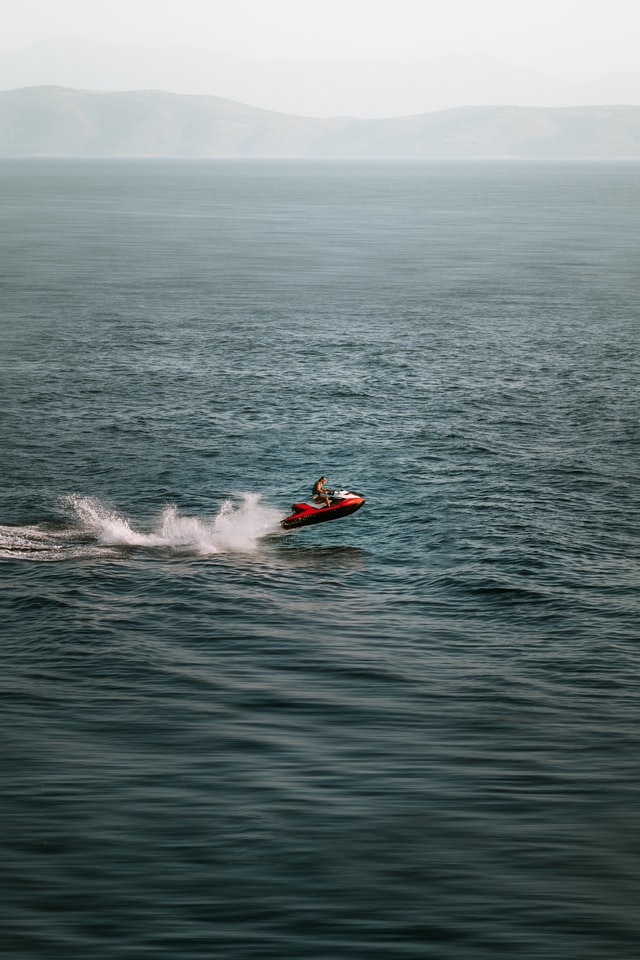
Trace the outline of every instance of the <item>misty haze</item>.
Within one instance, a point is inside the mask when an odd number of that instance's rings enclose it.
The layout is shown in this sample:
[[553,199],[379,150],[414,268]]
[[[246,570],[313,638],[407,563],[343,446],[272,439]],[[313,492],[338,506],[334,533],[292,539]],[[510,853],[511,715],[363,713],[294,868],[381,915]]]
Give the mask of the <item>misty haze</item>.
[[278,112],[307,116],[329,117],[344,115],[368,118],[397,117],[468,105],[513,105],[539,107],[556,107],[640,104],[640,72],[609,75],[587,82],[570,82],[484,56],[436,58],[422,62],[345,61],[331,62],[307,62],[288,60],[249,61],[201,48],[158,48],[123,46],[67,40],[45,41],[20,50],[0,53],[0,90],[37,85],[57,85],[88,90],[160,90],[173,93],[213,95]]
[[157,92],[93,93],[54,87],[35,87],[0,93],[0,156],[96,156],[356,158],[471,159],[631,159],[640,157],[640,107],[606,107],[543,109],[520,107],[470,107],[389,120],[359,120],[350,118],[316,119],[276,113],[214,97],[176,95]]

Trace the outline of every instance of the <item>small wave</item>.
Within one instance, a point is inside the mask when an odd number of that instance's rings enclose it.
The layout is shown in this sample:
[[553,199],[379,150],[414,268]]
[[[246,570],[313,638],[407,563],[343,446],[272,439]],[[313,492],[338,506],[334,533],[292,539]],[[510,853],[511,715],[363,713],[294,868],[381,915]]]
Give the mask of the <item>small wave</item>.
[[117,556],[123,548],[155,548],[199,555],[232,552],[244,553],[256,551],[261,538],[277,530],[282,513],[262,503],[259,494],[243,494],[237,506],[231,499],[226,500],[213,518],[183,516],[175,505],[167,505],[148,531],[136,529],[131,520],[110,508],[96,498],[74,494],[61,499],[61,508],[73,521],[71,526],[55,530],[43,525],[19,526],[0,526],[0,559],[18,559],[50,561],[96,556]]

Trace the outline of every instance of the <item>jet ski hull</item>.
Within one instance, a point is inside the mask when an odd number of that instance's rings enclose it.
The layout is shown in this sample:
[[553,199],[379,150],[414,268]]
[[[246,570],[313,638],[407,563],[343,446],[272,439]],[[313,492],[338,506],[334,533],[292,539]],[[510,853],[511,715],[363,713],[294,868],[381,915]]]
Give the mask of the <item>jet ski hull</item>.
[[329,505],[321,508],[307,503],[296,503],[292,505],[292,514],[281,521],[282,528],[287,530],[320,523],[345,517],[357,511],[365,503],[365,499],[356,493],[350,493],[345,497],[337,500]]

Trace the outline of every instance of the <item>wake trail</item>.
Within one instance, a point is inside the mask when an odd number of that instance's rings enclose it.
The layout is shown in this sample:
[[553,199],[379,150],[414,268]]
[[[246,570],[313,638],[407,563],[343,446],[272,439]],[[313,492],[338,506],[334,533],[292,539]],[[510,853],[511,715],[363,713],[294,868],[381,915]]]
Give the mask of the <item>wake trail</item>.
[[97,498],[73,494],[62,498],[60,504],[64,512],[72,518],[72,524],[61,529],[54,529],[44,525],[16,526],[0,525],[0,559],[18,559],[50,561],[97,556],[118,556],[124,548],[159,549],[201,556],[223,553],[251,553],[257,551],[261,538],[278,531],[282,513],[262,503],[260,494],[244,493],[237,505],[230,499],[225,500],[215,516],[208,518],[183,516],[175,505],[167,505],[148,531],[136,529],[131,520],[105,505]]

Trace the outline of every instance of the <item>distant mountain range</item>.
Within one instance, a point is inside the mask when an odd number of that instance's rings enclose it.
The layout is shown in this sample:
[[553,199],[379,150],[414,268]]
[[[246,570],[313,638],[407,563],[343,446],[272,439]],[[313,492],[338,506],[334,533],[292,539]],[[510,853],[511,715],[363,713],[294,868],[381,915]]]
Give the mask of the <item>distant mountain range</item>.
[[602,106],[559,108],[539,108],[504,106],[459,108],[393,119],[311,118],[269,111],[213,96],[191,96],[152,91],[114,92],[90,92],[59,87],[43,86],[0,92],[0,157],[58,156],[73,157],[114,157],[137,156],[200,158],[211,157],[388,158],[460,159],[502,158],[543,159],[640,159],[640,106]]
[[366,118],[398,117],[469,105],[511,105],[544,107],[615,105],[640,105],[640,72],[627,72],[582,82],[570,82],[486,57],[444,57],[423,62],[353,61],[324,62],[280,60],[254,61],[232,57],[209,49],[177,46],[162,48],[93,43],[69,39],[46,40],[19,50],[0,52],[0,90],[42,85],[55,85],[81,89],[122,91],[144,89],[170,90],[176,93],[217,96],[284,113],[316,117],[347,116]]

